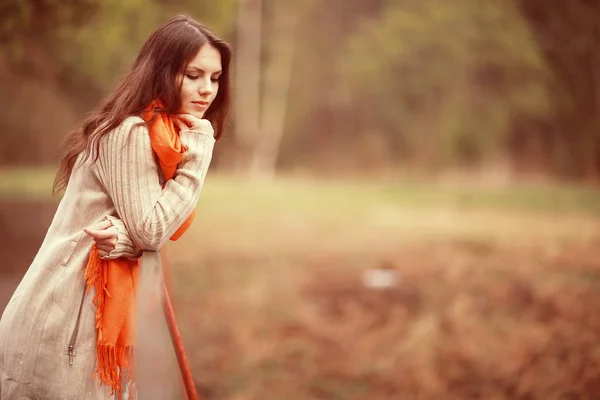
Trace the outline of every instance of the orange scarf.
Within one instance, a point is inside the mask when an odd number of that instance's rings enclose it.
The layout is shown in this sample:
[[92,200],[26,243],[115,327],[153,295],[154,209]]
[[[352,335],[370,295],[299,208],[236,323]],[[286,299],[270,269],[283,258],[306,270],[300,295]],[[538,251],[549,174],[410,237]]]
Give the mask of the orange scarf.
[[[91,249],[85,273],[86,290],[95,289],[95,296],[92,303],[96,306],[97,354],[98,361],[96,374],[100,381],[112,388],[112,395],[116,391],[120,399],[124,375],[130,385],[132,381],[133,367],[132,350],[136,333],[134,320],[135,310],[135,296],[139,273],[139,260],[122,258],[111,260],[105,260],[98,257],[95,244]],[[153,107],[148,107],[142,116],[148,124],[152,148],[158,159],[165,181],[174,178],[178,166],[186,149],[181,143],[178,132],[170,117],[160,112],[153,121]],[[170,240],[177,240],[190,226],[195,216],[195,210],[172,236]]]

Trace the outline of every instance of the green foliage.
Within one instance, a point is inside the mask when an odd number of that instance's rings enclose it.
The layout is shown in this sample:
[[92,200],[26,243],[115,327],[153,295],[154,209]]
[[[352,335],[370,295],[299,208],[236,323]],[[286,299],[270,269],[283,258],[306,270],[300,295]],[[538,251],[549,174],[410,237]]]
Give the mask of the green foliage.
[[[170,2],[157,0],[7,0],[0,4],[0,87],[0,107],[8,111],[0,122],[7,128],[0,145],[0,164],[29,163],[54,163],[63,137],[77,122],[83,114],[93,108],[129,68],[143,41],[158,24],[177,13],[188,13],[221,34],[229,32],[233,25],[235,0],[212,2],[206,0]],[[28,151],[16,152],[12,149],[22,147]]]
[[[597,35],[599,4],[583,0],[556,3],[531,0],[458,0],[450,2],[442,0],[315,0],[292,3],[262,0],[262,77],[273,73],[267,67],[282,59],[283,49],[295,48],[280,165],[289,166],[344,163],[371,163],[386,167],[402,164],[431,167],[462,164],[473,165],[500,157],[582,177],[598,175],[600,168],[600,125],[597,118],[600,92],[593,83],[600,81]],[[7,128],[1,147],[7,149],[22,141],[33,147],[32,151],[19,155],[6,149],[0,156],[0,162],[52,162],[51,148],[82,113],[92,108],[128,69],[146,36],[161,22],[177,13],[187,13],[235,44],[237,0],[5,0],[0,5],[0,106],[10,111],[1,121]],[[299,25],[294,34],[281,34],[280,24],[287,28],[297,21]],[[39,139],[41,126],[52,126],[53,131]],[[64,117],[48,119],[56,113]]]
[[235,0],[229,0],[216,2],[183,0],[169,3],[158,0],[133,0],[129,1],[113,0],[71,0],[67,1],[51,0],[34,1],[30,0],[12,0],[2,5],[0,16],[0,39],[3,45],[0,54],[5,56],[9,62],[20,63],[31,57],[30,50],[34,41],[49,54],[71,87],[83,86],[103,92],[110,89],[121,74],[126,71],[147,35],[161,22],[177,13],[190,14],[221,34],[228,34],[233,23]]
[[149,7],[146,0],[134,0],[125,2],[118,0],[106,0],[102,5],[89,23],[74,32],[62,32],[61,43],[70,42],[69,50],[60,53],[61,61],[70,72],[73,80],[85,81],[103,91],[108,91],[115,83],[116,79],[125,72],[135,56],[143,39],[156,25],[159,21],[160,14],[156,7]]
[[67,42],[71,40],[74,48],[62,53],[62,61],[78,78],[95,84],[104,92],[113,87],[119,76],[126,72],[145,39],[156,26],[168,18],[178,13],[188,14],[204,23],[218,33],[227,32],[233,22],[231,10],[236,1],[230,0],[217,2],[201,1],[181,1],[168,4],[154,0],[133,0],[125,2],[118,0],[105,0],[91,22],[74,33],[65,32],[62,39]]
[[89,16],[99,4],[99,0],[67,0],[63,1],[57,0],[4,0],[0,6],[0,53],[9,63],[18,64],[23,63],[28,57],[27,46],[35,42],[39,47],[47,46],[51,47],[59,38],[56,34],[62,32],[69,32],[84,24]]
[[[550,112],[548,85],[551,75],[527,26],[510,0],[482,3],[475,0],[462,0],[450,3],[439,0],[432,0],[425,2],[399,1],[390,2],[380,16],[364,21],[359,28],[348,40],[345,55],[338,61],[352,93],[359,93],[372,99],[378,122],[393,127],[396,135],[403,135],[411,147],[420,146],[422,135],[431,135],[441,148],[435,152],[445,158],[465,158],[480,159],[501,144],[503,138],[509,131],[514,117],[539,119]],[[427,130],[420,129],[426,119]]]

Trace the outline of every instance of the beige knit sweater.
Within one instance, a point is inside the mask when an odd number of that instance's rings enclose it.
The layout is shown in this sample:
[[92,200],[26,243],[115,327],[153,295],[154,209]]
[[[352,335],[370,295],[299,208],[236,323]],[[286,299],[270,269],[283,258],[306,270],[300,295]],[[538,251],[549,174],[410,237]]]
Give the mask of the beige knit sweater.
[[[129,117],[117,128],[101,139],[98,159],[79,162],[73,171],[66,190],[40,249],[9,302],[0,321],[0,400],[90,400],[109,399],[110,389],[100,385],[93,377],[96,365],[93,293],[86,295],[82,304],[84,289],[83,275],[92,241],[81,229],[109,217],[119,230],[119,243],[111,258],[136,255],[140,249],[154,251],[161,248],[195,208],[211,159],[215,141],[210,132],[183,131],[179,134],[187,150],[174,178],[162,186],[160,172],[152,152],[148,131],[145,125],[135,126],[144,120],[137,117]],[[68,349],[71,344],[74,348],[70,355]]]

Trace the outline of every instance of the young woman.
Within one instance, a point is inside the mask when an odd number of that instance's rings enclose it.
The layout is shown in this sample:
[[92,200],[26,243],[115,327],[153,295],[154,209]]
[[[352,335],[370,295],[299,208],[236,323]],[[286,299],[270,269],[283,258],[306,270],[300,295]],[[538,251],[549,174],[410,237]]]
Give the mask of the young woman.
[[83,400],[108,399],[113,394],[120,397],[129,381],[132,352],[135,348],[134,321],[134,298],[141,251],[158,251],[169,239],[176,240],[189,227],[211,159],[214,143],[223,130],[230,107],[230,47],[205,27],[187,16],[177,16],[164,23],[145,42],[130,71],[98,111],[93,112],[67,139],[65,150],[55,182],[55,190],[66,190],[39,251],[8,304],[0,321],[0,400],[27,399],[34,400]]

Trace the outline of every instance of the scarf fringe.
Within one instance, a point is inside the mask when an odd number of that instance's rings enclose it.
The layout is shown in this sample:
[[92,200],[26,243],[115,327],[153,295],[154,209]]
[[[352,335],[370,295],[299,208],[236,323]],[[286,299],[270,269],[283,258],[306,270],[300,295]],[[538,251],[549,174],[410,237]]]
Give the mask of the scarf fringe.
[[107,283],[107,262],[99,258],[97,254],[97,247],[94,245],[91,250],[88,263],[85,272],[84,278],[86,286],[86,294],[93,288],[96,289],[92,303],[96,308],[95,316],[96,322],[96,327],[98,335],[97,341],[100,342],[102,339],[102,316],[104,312],[105,300],[104,295],[109,293],[106,287]]
[[111,395],[116,394],[118,399],[122,397],[123,382],[130,388],[130,396],[134,389],[133,380],[134,370],[132,361],[133,353],[133,346],[117,346],[106,344],[97,344],[98,366],[96,371],[96,375],[101,382],[111,387]]
[[110,294],[107,289],[108,277],[107,272],[108,262],[98,257],[97,253],[97,249],[94,245],[90,253],[89,261],[84,276],[87,294],[93,287],[95,290],[93,303],[96,308],[95,316],[96,322],[97,339],[96,343],[97,357],[97,366],[96,375],[101,382],[111,387],[111,395],[117,394],[117,398],[121,398],[123,386],[123,377],[126,376],[126,383],[131,391],[133,388],[133,346],[129,345],[125,346],[119,344],[115,345],[103,343],[103,319],[106,297],[110,298]]

